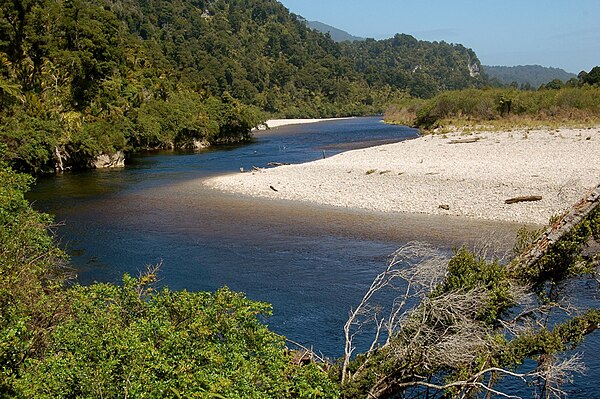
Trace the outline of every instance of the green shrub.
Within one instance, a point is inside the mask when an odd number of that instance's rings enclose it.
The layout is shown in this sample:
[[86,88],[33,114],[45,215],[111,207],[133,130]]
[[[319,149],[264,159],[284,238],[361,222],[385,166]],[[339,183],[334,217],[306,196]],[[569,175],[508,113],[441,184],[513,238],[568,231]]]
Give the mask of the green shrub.
[[[582,122],[588,120],[596,120],[600,118],[600,88],[585,85],[580,87],[563,86],[559,89],[532,91],[520,91],[512,88],[494,89],[470,89],[444,92],[429,100],[421,101],[416,108],[415,103],[405,99],[399,100],[386,116],[386,120],[395,120],[394,115],[405,115],[401,122],[425,129],[431,129],[454,120],[476,123],[512,118],[512,122],[518,124],[518,120],[563,121]],[[405,118],[408,114],[412,118]]]

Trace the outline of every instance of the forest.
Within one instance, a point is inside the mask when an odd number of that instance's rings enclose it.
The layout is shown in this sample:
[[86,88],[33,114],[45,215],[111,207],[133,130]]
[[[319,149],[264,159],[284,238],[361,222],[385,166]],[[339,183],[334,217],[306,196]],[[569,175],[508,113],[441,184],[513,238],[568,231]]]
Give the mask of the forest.
[[307,28],[300,19],[275,0],[149,0],[70,0],[58,2],[51,0],[1,0],[0,9],[0,141],[6,145],[5,158],[16,169],[35,173],[90,167],[98,155],[161,148],[196,148],[217,143],[248,140],[251,129],[270,117],[322,117],[379,114],[391,99],[405,91],[420,97],[430,97],[442,90],[481,86],[484,79],[479,72],[479,61],[473,52],[459,45],[423,42],[402,34],[388,40],[349,44],[337,44],[327,36]]

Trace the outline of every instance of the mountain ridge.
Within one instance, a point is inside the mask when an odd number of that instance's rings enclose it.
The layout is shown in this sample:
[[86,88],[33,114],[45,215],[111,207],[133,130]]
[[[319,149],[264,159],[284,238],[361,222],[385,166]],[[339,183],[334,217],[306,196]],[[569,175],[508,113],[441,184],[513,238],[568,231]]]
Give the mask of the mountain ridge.
[[366,38],[355,36],[343,30],[319,21],[311,21],[302,19],[306,24],[309,28],[325,34],[329,34],[332,39],[336,42],[340,42],[347,41],[351,42],[358,41],[362,41],[366,40]]
[[578,76],[559,68],[542,66],[536,64],[534,65],[498,66],[482,65],[482,69],[490,79],[496,79],[500,84],[509,85],[515,82],[520,85],[529,85],[533,88],[537,88],[542,85],[549,83],[553,80],[558,79],[565,82]]
[[[548,83],[553,80],[558,79],[565,82],[578,76],[560,68],[536,65],[518,65],[514,66],[492,65],[482,65],[482,70],[490,79],[495,79],[502,85],[509,85],[515,82],[520,85],[529,86],[535,88]],[[367,40],[366,38],[355,36],[343,30],[319,21],[309,21],[299,16],[299,19],[312,29],[325,34],[329,34],[332,39],[336,42],[350,42],[363,41]]]

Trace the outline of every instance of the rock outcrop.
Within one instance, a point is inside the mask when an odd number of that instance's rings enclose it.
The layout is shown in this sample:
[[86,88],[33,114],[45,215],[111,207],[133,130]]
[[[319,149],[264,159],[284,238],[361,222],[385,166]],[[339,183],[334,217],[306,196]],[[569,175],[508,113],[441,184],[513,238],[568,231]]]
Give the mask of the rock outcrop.
[[91,167],[99,169],[102,168],[110,168],[125,167],[125,155],[123,151],[117,151],[116,153],[110,154],[102,154],[96,157],[91,163]]

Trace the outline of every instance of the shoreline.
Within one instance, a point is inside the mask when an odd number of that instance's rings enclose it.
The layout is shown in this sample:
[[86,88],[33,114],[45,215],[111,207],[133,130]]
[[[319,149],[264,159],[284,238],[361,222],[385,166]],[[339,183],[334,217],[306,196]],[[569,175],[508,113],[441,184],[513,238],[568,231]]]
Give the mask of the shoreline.
[[280,127],[292,125],[308,124],[321,122],[343,120],[349,119],[353,119],[355,117],[341,117],[339,118],[316,118],[312,119],[308,118],[284,119],[271,119],[266,121],[263,125],[259,125],[254,131],[262,131],[270,129],[274,129]]
[[[231,174],[203,180],[202,184],[222,191],[263,198],[281,199],[386,212],[461,216],[475,219],[545,225],[551,217],[562,213],[600,182],[600,134],[600,128],[581,129],[516,130],[508,132],[479,132],[468,135],[457,133],[421,137],[397,143],[345,152],[332,157],[303,164],[285,166],[253,172]],[[506,204],[505,200],[523,196],[542,196],[541,201]]]

